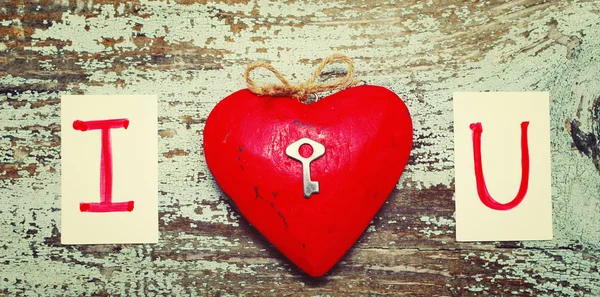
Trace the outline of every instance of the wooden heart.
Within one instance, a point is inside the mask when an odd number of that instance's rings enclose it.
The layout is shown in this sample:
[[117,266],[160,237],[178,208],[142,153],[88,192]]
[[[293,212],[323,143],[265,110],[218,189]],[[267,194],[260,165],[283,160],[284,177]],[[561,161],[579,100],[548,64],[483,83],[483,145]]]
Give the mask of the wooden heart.
[[[281,252],[306,273],[315,277],[322,276],[343,256],[364,231],[396,185],[408,160],[412,144],[412,122],[407,107],[397,95],[382,87],[366,85],[347,89],[308,105],[287,97],[258,96],[246,89],[235,92],[218,103],[208,117],[204,132],[204,148],[207,165],[221,188],[233,201],[244,217],[256,228]],[[309,163],[310,180],[318,184],[318,193],[304,194],[303,163],[285,153],[294,153],[299,145],[299,160],[314,155],[319,144],[325,147],[323,155]],[[314,143],[302,145],[304,137],[310,139]]]

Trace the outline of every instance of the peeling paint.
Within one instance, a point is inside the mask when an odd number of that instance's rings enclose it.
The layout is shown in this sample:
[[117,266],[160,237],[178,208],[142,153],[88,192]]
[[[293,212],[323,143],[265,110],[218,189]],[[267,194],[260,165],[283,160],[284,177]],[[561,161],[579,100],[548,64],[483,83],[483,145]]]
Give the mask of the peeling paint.
[[451,234],[455,234],[454,230],[455,222],[454,218],[449,219],[441,217],[437,218],[431,218],[427,216],[420,217],[420,221],[425,223],[428,226],[418,231],[424,234],[428,237],[434,235]]

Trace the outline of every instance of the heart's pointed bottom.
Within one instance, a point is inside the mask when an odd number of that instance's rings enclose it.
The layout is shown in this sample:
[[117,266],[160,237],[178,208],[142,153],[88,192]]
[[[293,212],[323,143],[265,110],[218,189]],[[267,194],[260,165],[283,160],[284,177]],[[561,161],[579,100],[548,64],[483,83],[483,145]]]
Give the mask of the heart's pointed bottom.
[[299,266],[300,269],[310,276],[316,278],[324,276],[327,272],[331,270],[339,260],[332,261],[334,262],[328,261],[332,263],[311,263],[307,265],[309,266],[301,267]]
[[[363,86],[346,89],[307,106],[292,98],[257,96],[246,90],[239,91],[222,100],[213,110],[207,120],[204,132],[204,147],[207,164],[219,185],[230,197],[244,217],[280,251],[308,275],[315,277],[323,276],[342,258],[364,231],[396,185],[408,160],[412,144],[412,123],[408,110],[400,98],[385,88],[373,86]],[[303,165],[286,154],[286,148],[303,138],[308,138],[325,147],[325,152],[321,157],[310,162],[310,180],[319,183],[319,193],[304,198],[303,185]]]

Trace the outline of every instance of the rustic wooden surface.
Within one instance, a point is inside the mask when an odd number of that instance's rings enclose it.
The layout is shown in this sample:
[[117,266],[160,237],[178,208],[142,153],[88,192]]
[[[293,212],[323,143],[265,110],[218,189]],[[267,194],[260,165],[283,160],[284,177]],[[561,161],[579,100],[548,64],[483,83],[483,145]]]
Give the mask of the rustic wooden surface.
[[[0,191],[0,296],[261,296],[265,295],[342,296],[480,296],[600,296],[600,136],[600,2],[596,1],[380,1],[342,1],[196,0],[132,1],[127,4],[109,0],[0,0]],[[201,144],[203,126],[210,109],[224,96],[245,86],[241,75],[246,64],[261,58],[271,62],[292,81],[305,81],[322,58],[336,51],[354,58],[359,78],[371,84],[386,86],[404,98],[414,118],[415,142],[412,158],[396,190],[353,249],[322,279],[310,279],[285,259],[232,209],[205,166]],[[452,91],[549,91],[551,95],[551,116],[554,240],[542,242],[456,243],[454,237]],[[160,240],[158,244],[128,245],[62,246],[60,242],[60,96],[66,94],[157,94],[159,98],[159,194]],[[337,75],[341,68],[332,67],[322,78]],[[265,72],[258,79],[271,79]]]

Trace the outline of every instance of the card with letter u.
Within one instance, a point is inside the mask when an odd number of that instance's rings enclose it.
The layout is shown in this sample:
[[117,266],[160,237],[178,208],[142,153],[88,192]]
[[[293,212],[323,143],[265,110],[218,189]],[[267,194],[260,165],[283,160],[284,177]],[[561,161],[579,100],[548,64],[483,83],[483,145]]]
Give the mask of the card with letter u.
[[455,92],[454,97],[455,173],[456,241],[552,240],[551,171],[549,94],[545,92]]

